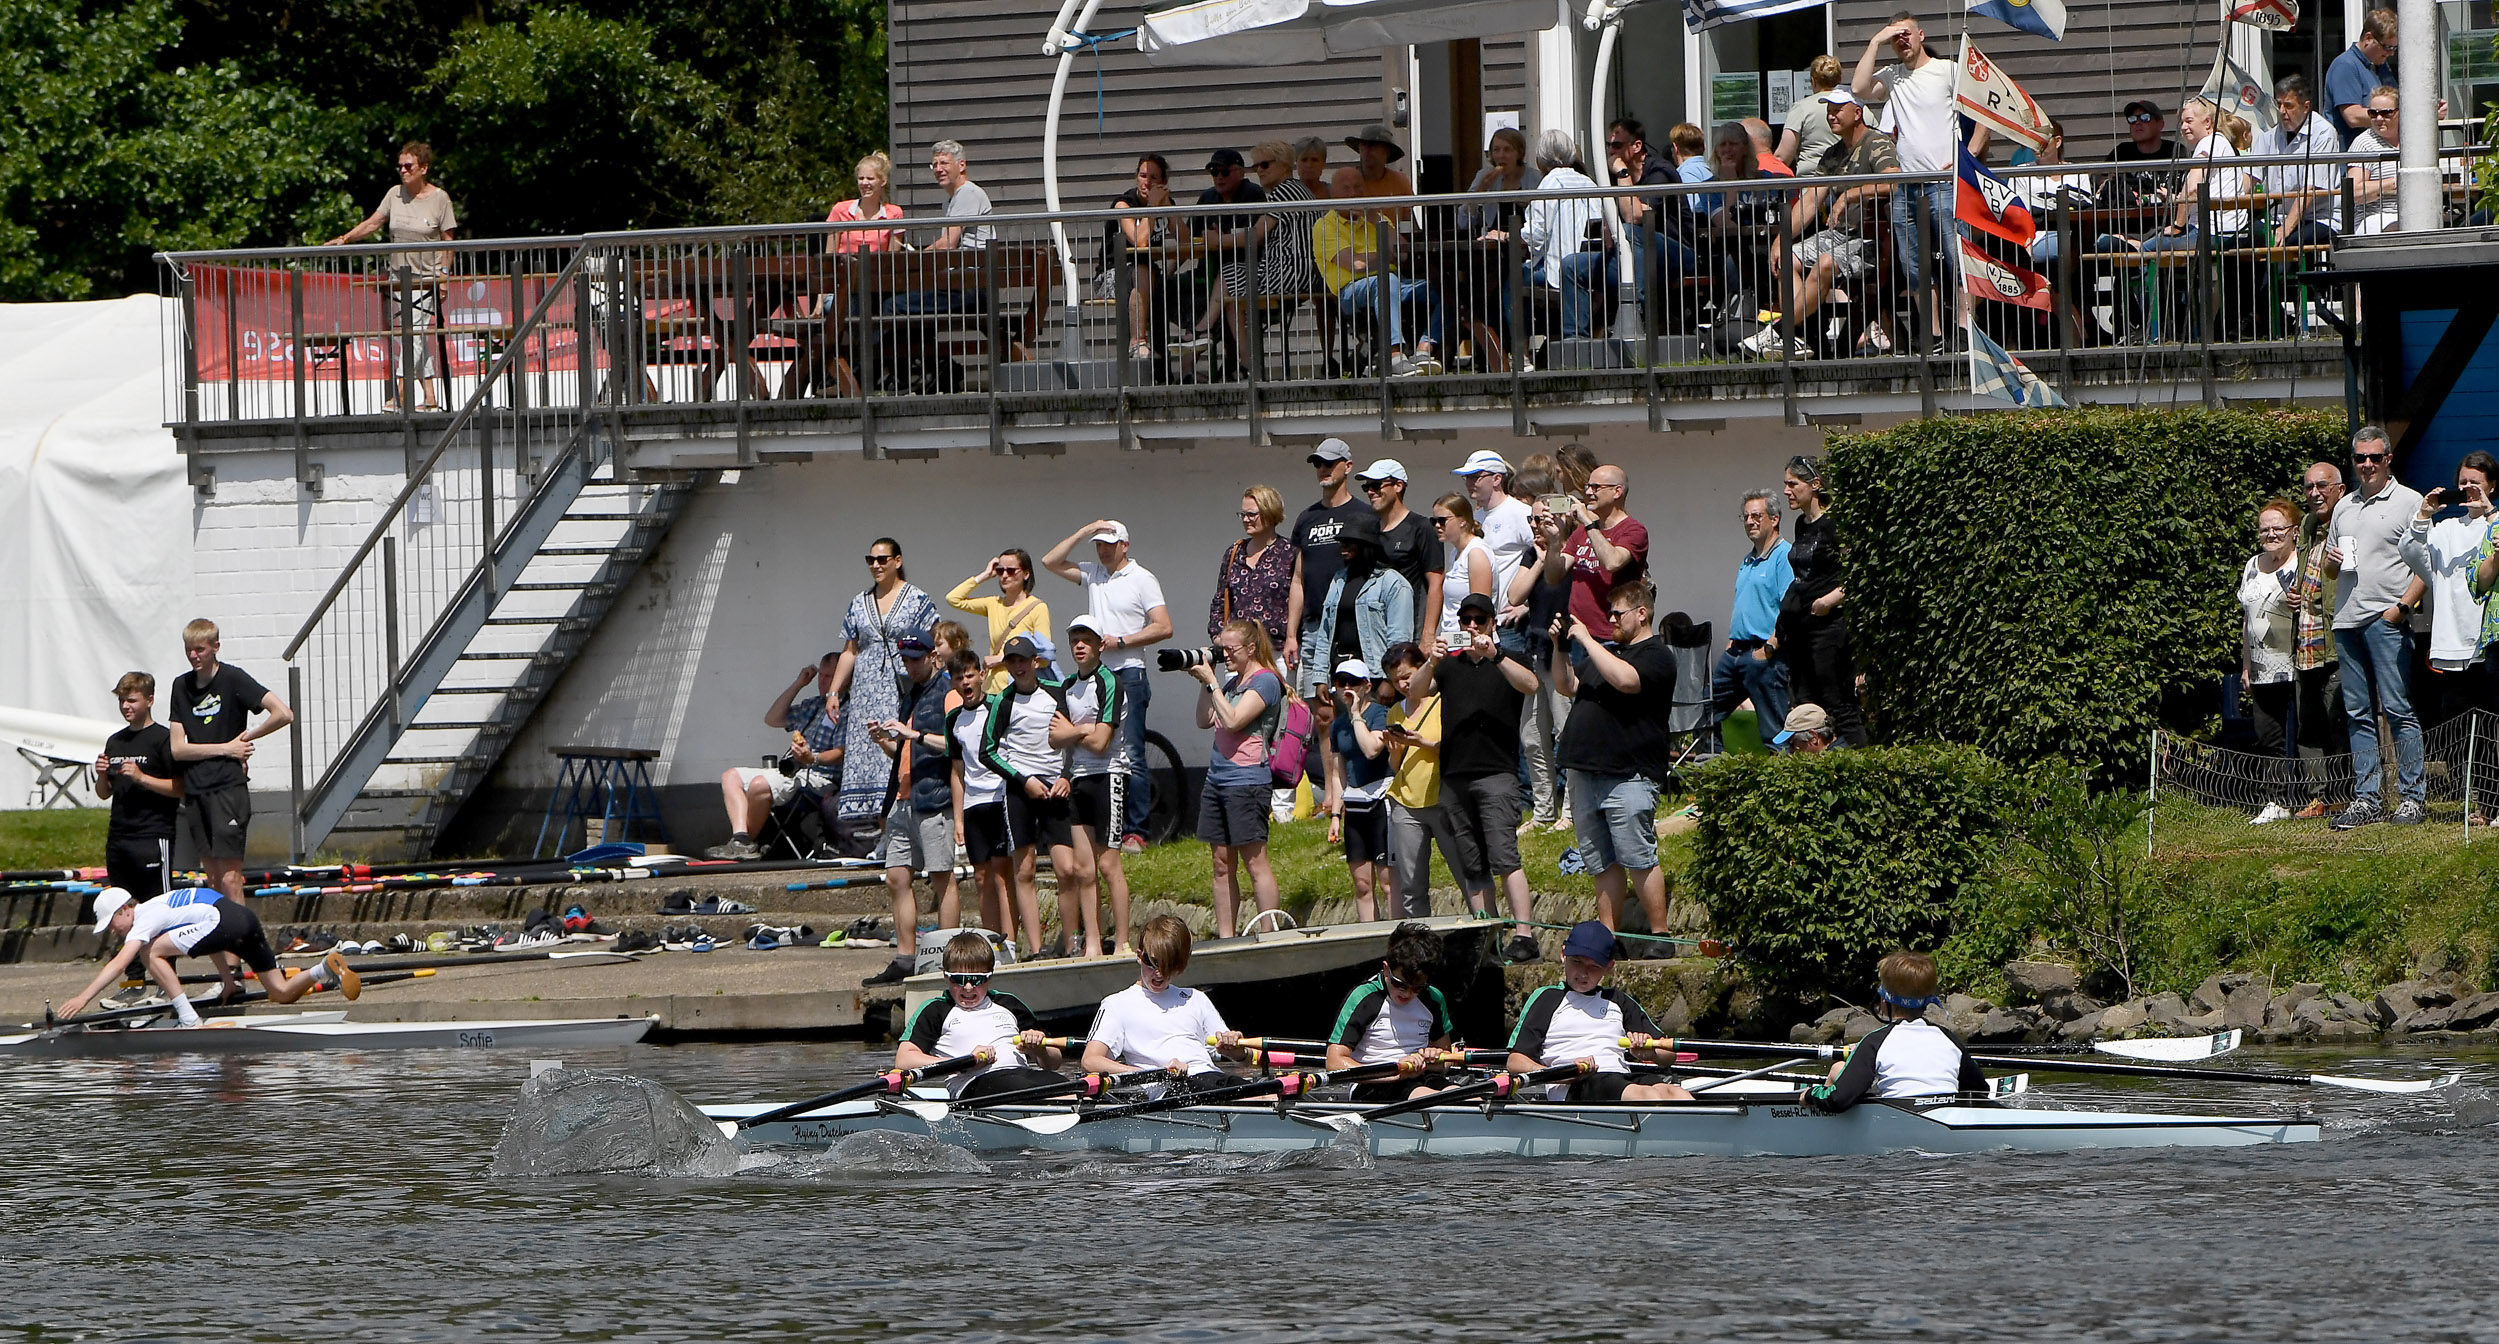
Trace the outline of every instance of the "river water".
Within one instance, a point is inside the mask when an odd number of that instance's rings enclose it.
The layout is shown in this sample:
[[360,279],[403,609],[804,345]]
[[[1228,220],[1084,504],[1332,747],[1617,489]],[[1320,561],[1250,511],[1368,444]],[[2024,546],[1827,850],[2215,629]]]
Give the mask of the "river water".
[[[5,1191],[0,1336],[23,1341],[138,1339],[386,1342],[515,1338],[1004,1340],[1829,1339],[1936,1338],[2072,1340],[2499,1340],[2499,1128],[2488,1127],[2499,1053],[2404,1050],[2361,1058],[2300,1052],[2274,1058],[2299,1070],[2464,1070],[2463,1086],[2416,1099],[2285,1089],[2140,1089],[2075,1097],[2249,1107],[2307,1101],[2327,1123],[2326,1143],[2267,1149],[1920,1158],[1483,1161],[1224,1156],[887,1163],[879,1169],[791,1161],[716,1179],[492,1179],[486,1168],[529,1065],[515,1054],[437,1052],[198,1061],[73,1061],[0,1064],[0,1191]],[[571,1065],[637,1073],[701,1102],[798,1098],[864,1075],[884,1058],[847,1044],[658,1047],[575,1053]]]

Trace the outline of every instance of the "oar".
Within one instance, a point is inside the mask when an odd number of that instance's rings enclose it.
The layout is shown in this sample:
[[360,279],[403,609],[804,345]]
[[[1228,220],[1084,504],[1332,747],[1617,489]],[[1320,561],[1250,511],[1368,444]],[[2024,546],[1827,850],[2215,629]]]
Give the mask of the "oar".
[[[85,1013],[69,1018],[55,1018],[46,1005],[46,1018],[40,1029],[50,1033],[107,1023],[168,1014],[176,1011],[170,1000]],[[222,1002],[214,997],[191,997],[194,1008],[218,1008],[265,1001],[268,997],[267,989],[251,989]],[[435,974],[430,968],[361,976],[365,988]],[[315,985],[307,994],[324,992],[325,987]],[[38,1023],[25,1023],[27,1029],[38,1029]]]
[[1142,1071],[1125,1074],[1087,1074],[1031,1088],[971,1098],[957,1098],[950,1105],[957,1110],[981,1109],[1052,1099],[1076,1093],[1083,1099],[1094,1099],[1114,1090],[1171,1081],[1183,1075],[1160,1070]]
[[1276,1074],[1201,1090],[1181,1090],[1157,1099],[1126,1103],[1089,1110],[1072,1110],[1052,1115],[1023,1118],[981,1117],[996,1123],[1010,1125],[1038,1135],[1055,1135],[1082,1124],[1247,1099],[1272,1093],[1290,1099],[1331,1084],[1363,1081],[1403,1075],[1406,1067],[1403,1060],[1333,1071]]
[[[2427,1080],[2384,1080],[2279,1071],[2232,1070],[2059,1060],[2017,1056],[1972,1054],[1970,1058],[1980,1066],[2087,1075],[2164,1078],[2203,1082],[2298,1086],[2321,1086],[2388,1094],[2413,1094],[2429,1092],[2452,1084],[2460,1075],[2448,1074]],[[1846,1053],[1841,1046],[1812,1046],[1688,1040],[1679,1040],[1679,1048],[1704,1055],[1747,1058],[1810,1053],[1810,1058],[1835,1059]]]
[[[1727,956],[1730,947],[1722,940],[1713,938],[1698,938],[1617,931],[1612,935],[1619,940],[1645,941],[1678,945],[1691,946],[1702,956],[1712,958]],[[1524,920],[1510,919],[1499,921],[1515,928],[1567,932],[1577,926]]]
[[2005,1048],[2000,1053],[2024,1056],[2096,1053],[2147,1061],[2179,1063],[2217,1057],[2237,1051],[2242,1043],[2242,1032],[2234,1029],[2220,1033],[2192,1037],[2094,1041]]
[[1341,1130],[1355,1122],[1368,1122],[1435,1106],[1482,1097],[1508,1098],[1526,1088],[1576,1079],[1594,1072],[1593,1063],[1582,1062],[1551,1067],[1522,1074],[1497,1071],[1484,1080],[1346,1115],[1322,1117]]
[[1804,1063],[1810,1057],[1798,1057],[1775,1064],[1694,1083],[1687,1086],[1685,1090],[1695,1095],[1729,1084],[1767,1075],[1772,1075],[1792,1065]]
[[785,890],[791,892],[840,889],[858,886],[883,885],[885,880],[882,876],[868,876],[862,875],[808,882],[795,882],[786,884]]
[[936,1062],[917,1070],[893,1069],[858,1084],[742,1119],[735,1123],[740,1130],[785,1120],[849,1100],[879,1092],[900,1096],[916,1081],[947,1075],[990,1063],[996,1056],[985,1047],[968,1054]]

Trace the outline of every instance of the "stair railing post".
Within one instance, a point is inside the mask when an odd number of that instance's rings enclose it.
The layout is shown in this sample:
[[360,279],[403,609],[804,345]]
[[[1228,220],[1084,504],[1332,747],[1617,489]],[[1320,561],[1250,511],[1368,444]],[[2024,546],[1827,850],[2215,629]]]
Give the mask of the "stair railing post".
[[397,538],[385,537],[382,543],[382,577],[387,688],[391,726],[396,734],[405,723],[400,691],[401,683]]
[[[478,433],[481,570],[487,604],[492,607],[498,595],[496,568],[496,484],[491,421],[481,421]],[[516,438],[526,433],[526,429],[516,422]]]
[[[305,834],[303,810],[304,770],[303,744],[305,729],[300,722],[290,735],[290,832],[289,851],[291,863],[301,864],[305,857]],[[306,712],[302,695],[301,672],[299,665],[289,663],[287,671],[288,683],[287,704],[300,715]]]

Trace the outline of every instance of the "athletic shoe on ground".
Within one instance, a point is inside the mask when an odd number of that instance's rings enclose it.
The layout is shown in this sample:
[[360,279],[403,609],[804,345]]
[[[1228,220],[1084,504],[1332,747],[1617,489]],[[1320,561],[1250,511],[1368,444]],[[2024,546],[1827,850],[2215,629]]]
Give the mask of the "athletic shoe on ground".
[[1144,852],[1145,846],[1145,840],[1143,836],[1133,832],[1126,835],[1122,838],[1120,848],[1124,854],[1140,854]]
[[628,930],[618,935],[612,949],[616,952],[629,954],[659,949],[662,945],[660,939],[650,932],[641,930]]
[[2385,820],[2385,814],[2376,800],[2372,798],[2358,798],[2331,822],[2331,829],[2338,831],[2347,831]]
[[2292,815],[2292,819],[2303,820],[2315,820],[2324,818],[2328,812],[2327,804],[2320,798],[2312,801]]
[[1541,950],[1535,939],[1522,934],[1513,937],[1506,947],[1504,953],[1504,959],[1514,964],[1532,962],[1542,959]]
[[693,953],[708,953],[716,950],[717,944],[708,932],[699,934],[691,940],[687,950]]
[[731,915],[756,913],[758,908],[733,900],[713,895],[697,905],[689,913],[697,915]]
[[848,940],[847,931],[837,929],[827,934],[817,946],[825,948],[836,948],[844,946]]
[[361,976],[348,966],[342,954],[332,951],[314,972],[315,983],[326,989],[337,989],[343,997],[351,1001],[358,999],[361,993]]
[[2269,803],[2248,823],[2252,826],[2268,825],[2278,821],[2290,818],[2291,814],[2287,808],[2277,803]]
[[1391,376],[1398,377],[1412,376],[1420,372],[1420,367],[1402,353],[1392,353],[1389,360],[1389,372]]
[[1410,372],[1419,376],[1434,376],[1443,372],[1443,366],[1432,349],[1420,349],[1409,364]]
[[704,850],[705,857],[718,860],[748,860],[760,857],[761,851],[751,840],[743,841],[732,838],[731,840]]
[[692,889],[676,889],[664,896],[657,913],[664,917],[690,915],[694,910],[694,894]]
[[2421,802],[2409,799],[2402,801],[2388,819],[2391,824],[2400,825],[2418,825],[2426,820],[2425,810]]
[[912,973],[913,959],[897,957],[884,968],[861,981],[863,988],[901,982]]

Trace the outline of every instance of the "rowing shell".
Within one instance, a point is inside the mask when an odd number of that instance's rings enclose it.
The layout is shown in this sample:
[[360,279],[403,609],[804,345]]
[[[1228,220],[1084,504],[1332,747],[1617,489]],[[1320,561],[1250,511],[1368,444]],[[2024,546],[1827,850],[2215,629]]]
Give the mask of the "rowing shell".
[[310,1012],[301,1014],[206,1019],[196,1030],[167,1026],[77,1030],[49,1036],[41,1032],[0,1035],[0,1057],[63,1058],[165,1054],[246,1054],[335,1050],[581,1048],[628,1045],[640,1040],[658,1020],[654,1017],[383,1023],[349,1023],[340,1012]]
[[1092,1151],[1136,1154],[1178,1152],[1272,1153],[1361,1144],[1375,1157],[1559,1157],[1810,1156],[2177,1147],[2227,1147],[2319,1141],[2317,1123],[2273,1118],[2010,1108],[1981,1103],[1869,1102],[1835,1116],[1789,1104],[1578,1105],[1522,1102],[1495,1108],[1453,1105],[1366,1123],[1348,1118],[1361,1107],[1341,1102],[1306,1102],[1282,1110],[1272,1105],[1223,1105],[1078,1125],[1055,1135],[1037,1135],[1001,1120],[1066,1114],[1064,1107],[1017,1106],[955,1112],[933,1124],[886,1102],[847,1103],[799,1118],[736,1131],[735,1120],[772,1109],[760,1104],[707,1106],[702,1111],[749,1146],[825,1148],[853,1134],[879,1130],[929,1136],[982,1151]]

